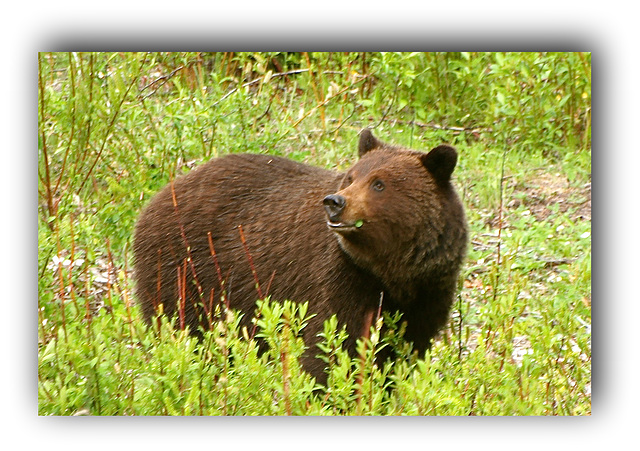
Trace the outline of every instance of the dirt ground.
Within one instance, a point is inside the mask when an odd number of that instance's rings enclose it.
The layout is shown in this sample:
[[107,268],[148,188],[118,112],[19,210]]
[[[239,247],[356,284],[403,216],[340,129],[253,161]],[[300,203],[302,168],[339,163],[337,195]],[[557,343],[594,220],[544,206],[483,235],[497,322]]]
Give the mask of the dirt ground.
[[513,208],[518,206],[522,203],[529,209],[534,217],[539,220],[544,220],[553,212],[551,205],[557,205],[560,212],[565,213],[570,210],[576,210],[571,212],[570,216],[573,221],[585,220],[591,221],[591,181],[580,188],[571,187],[567,178],[561,174],[546,173],[542,172],[535,175],[521,186],[515,186],[514,194],[522,193],[522,202],[520,196],[507,204],[507,208]]

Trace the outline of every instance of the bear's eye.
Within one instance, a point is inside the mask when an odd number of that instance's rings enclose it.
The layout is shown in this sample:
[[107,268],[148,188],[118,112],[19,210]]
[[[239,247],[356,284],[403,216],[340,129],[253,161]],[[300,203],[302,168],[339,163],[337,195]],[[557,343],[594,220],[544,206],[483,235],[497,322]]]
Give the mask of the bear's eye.
[[380,192],[384,190],[385,188],[385,183],[378,179],[373,182],[371,186],[372,186],[373,190]]
[[352,184],[353,180],[352,175],[350,174],[348,174],[346,178],[346,182],[347,186]]

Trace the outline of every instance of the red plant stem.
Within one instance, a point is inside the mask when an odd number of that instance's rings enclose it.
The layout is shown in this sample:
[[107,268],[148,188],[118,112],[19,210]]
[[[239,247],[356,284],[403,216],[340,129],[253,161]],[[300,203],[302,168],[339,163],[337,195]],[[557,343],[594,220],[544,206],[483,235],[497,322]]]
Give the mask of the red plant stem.
[[[107,305],[110,313],[113,313],[113,304],[112,295],[113,297],[112,288],[112,275],[115,275],[116,273],[110,246],[110,241],[107,237],[106,243],[107,247],[108,260],[107,279]],[[127,274],[126,257],[125,258],[125,268],[124,273]],[[130,316],[128,319],[131,320]]]
[[185,326],[185,315],[184,308],[185,310],[186,292],[186,258],[183,262],[182,272],[180,266],[177,267],[179,299],[179,318],[180,330],[184,330]]
[[265,291],[265,296],[268,296],[268,294],[270,290],[270,288],[276,273],[276,272],[274,269],[270,278]]
[[[75,308],[78,313],[79,310],[75,293],[75,287],[73,281],[72,276],[75,260],[75,245],[73,223],[73,215],[69,218],[70,231],[71,247],[70,260],[70,264],[68,270],[68,279],[70,291],[70,295]],[[88,319],[89,313],[87,310],[86,314]]]
[[[197,287],[199,294],[201,300],[203,296],[203,290],[201,285],[199,282],[191,254],[191,248],[187,239],[183,223],[178,209],[178,205],[174,185],[173,179],[170,183],[172,196],[172,200],[176,217],[180,230],[180,231],[188,257],[185,262],[188,261],[191,272]],[[186,267],[183,276],[186,281]]]
[[[73,59],[70,53],[69,55],[69,61],[70,67],[68,72],[70,77],[71,97],[73,105],[71,109],[71,116],[70,120],[71,124],[71,129],[68,140],[67,146],[61,167],[58,171],[58,179],[52,192],[57,192],[64,177],[68,156],[70,152],[72,143],[74,141],[76,124],[76,119],[75,115],[76,109],[75,105],[76,101],[75,76],[75,68],[73,65]],[[67,180],[67,187],[72,179],[74,178],[72,177]],[[57,212],[57,205],[61,199],[58,199],[55,208]]]
[[101,146],[91,166],[87,172],[85,177],[76,192],[79,194],[92,173],[97,163],[100,159],[105,148],[115,122],[120,113],[123,104],[131,89],[137,82],[148,56],[146,53],[140,66],[138,76],[133,78],[122,97],[109,123]]
[[252,257],[249,251],[248,247],[243,230],[242,225],[238,225],[238,228],[242,243],[253,275],[256,286],[257,291],[260,299],[265,299],[263,294],[259,282]]
[[496,280],[493,295],[493,301],[495,302],[497,295],[499,285],[500,275],[501,253],[501,234],[503,227],[503,196],[504,174],[504,170],[506,155],[506,147],[502,157],[501,174],[500,178],[499,197],[499,221],[498,225],[497,246],[497,257]]
[[222,274],[217,257],[214,246],[210,230],[207,234],[210,251],[216,270],[219,282],[220,288],[222,291],[223,287],[223,279]]
[[371,328],[373,324],[374,312],[375,312],[374,308],[365,310],[363,328],[361,334],[362,338],[367,339],[365,340],[370,340],[371,336]]
[[[263,300],[265,298],[260,287],[259,281],[253,260],[249,250],[243,230],[242,225],[238,225],[238,228],[241,239],[254,279],[259,298],[259,299]],[[257,330],[257,320],[253,326],[250,336],[252,340]],[[261,312],[259,310],[256,316],[256,320],[261,316]]]
[[288,356],[288,344],[289,324],[285,319],[283,334],[283,341],[282,348],[280,354],[281,361],[282,365],[283,379],[283,394],[286,412],[290,416],[292,415],[290,397],[289,377]]
[[157,281],[156,286],[157,292],[156,297],[153,301],[153,307],[155,312],[158,312],[158,314],[156,317],[158,330],[158,333],[161,334],[161,322],[160,313],[163,313],[158,311],[161,303],[161,289],[162,285],[161,280],[162,279],[161,274],[161,266],[162,268],[161,259],[161,253],[162,253],[161,249],[158,249],[158,254]]
[[210,292],[209,306],[208,308],[207,317],[209,325],[209,329],[213,329],[213,312],[214,292],[214,288],[212,288]]
[[66,344],[67,340],[66,319],[64,296],[64,279],[62,271],[62,262],[58,262],[58,273],[60,285],[58,296],[60,304],[61,314],[61,318],[63,330]]
[[[127,320],[129,327],[130,338],[133,340],[135,335],[134,323],[131,310],[132,304],[130,296],[129,298],[128,290],[122,288],[118,282],[115,269],[116,266],[114,262],[109,240],[107,240],[107,253],[109,264],[108,275],[109,283],[108,281],[109,296],[111,296],[111,277],[113,274],[114,280],[113,288],[115,287],[119,295],[123,298],[127,314]],[[125,253],[124,264],[124,271],[125,277],[128,273],[127,260]],[[131,352],[133,353],[134,348],[132,345]],[[109,306],[113,307],[111,301]]]
[[45,186],[45,191],[49,216],[55,216],[55,212],[53,202],[48,153],[46,135],[43,124],[45,124],[44,116],[45,114],[45,106],[44,83],[42,77],[41,59],[39,54],[38,62],[39,68],[39,82],[40,118],[42,149],[44,161],[45,177],[43,183]]

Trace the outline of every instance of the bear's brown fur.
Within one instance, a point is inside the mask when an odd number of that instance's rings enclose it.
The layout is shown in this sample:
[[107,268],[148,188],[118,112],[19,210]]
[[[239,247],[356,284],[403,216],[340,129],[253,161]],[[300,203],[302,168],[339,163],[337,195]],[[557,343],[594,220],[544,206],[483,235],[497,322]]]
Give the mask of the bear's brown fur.
[[[315,357],[323,321],[335,313],[350,335],[345,347],[353,352],[356,339],[364,333],[383,293],[383,310],[401,311],[407,324],[406,336],[418,351],[424,351],[447,320],[454,295],[458,274],[466,251],[467,231],[463,207],[449,179],[458,159],[456,150],[443,144],[426,153],[383,144],[366,129],[360,133],[359,160],[347,173],[334,172],[267,155],[237,154],[216,158],[174,181],[156,195],[142,213],[136,226],[134,242],[136,293],[146,320],[150,323],[161,303],[167,315],[176,315],[178,302],[183,302],[185,322],[194,330],[205,324],[201,299],[209,306],[219,302],[223,289],[230,307],[244,312],[245,325],[249,326],[258,296],[255,278],[274,300],[309,301],[309,313],[316,314],[304,330],[304,339],[309,348],[302,361],[306,369],[321,381],[325,380],[323,362]],[[211,249],[208,232],[215,250],[216,263]],[[239,225],[247,242],[242,243]]]

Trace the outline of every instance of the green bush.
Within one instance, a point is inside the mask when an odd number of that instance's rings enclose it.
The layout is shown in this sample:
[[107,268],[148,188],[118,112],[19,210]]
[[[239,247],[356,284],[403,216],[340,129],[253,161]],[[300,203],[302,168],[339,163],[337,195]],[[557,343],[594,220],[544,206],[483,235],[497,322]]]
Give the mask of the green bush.
[[[591,57],[589,53],[272,53],[43,53],[38,55],[38,194],[38,295],[38,394],[40,415],[589,415],[591,411],[591,208]],[[256,326],[268,349],[263,354],[238,324],[238,313],[221,310],[214,328],[199,342],[164,321],[148,330],[131,296],[130,240],[137,215],[153,193],[173,178],[207,159],[232,152],[270,153],[325,167],[344,168],[356,161],[357,131],[370,126],[381,139],[425,151],[443,141],[455,144],[460,152],[455,181],[466,205],[471,233],[468,260],[460,280],[460,291],[449,326],[426,355],[415,355],[402,337],[402,318],[386,317],[386,335],[375,329],[370,342],[359,341],[357,356],[351,357],[341,347],[346,335],[334,318],[327,321],[319,350],[329,367],[328,387],[319,387],[297,362],[305,346],[298,335],[307,318],[305,306],[265,300]],[[374,355],[388,345],[400,356],[392,362],[374,362]]]

